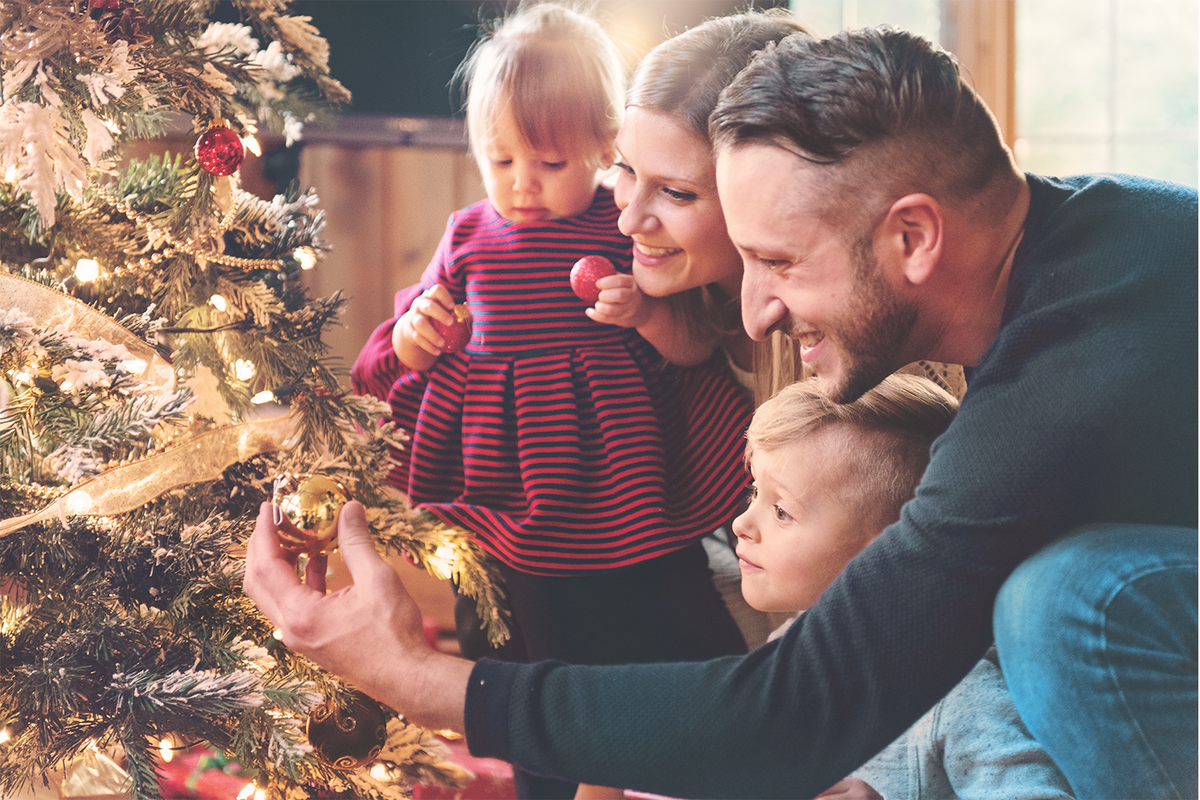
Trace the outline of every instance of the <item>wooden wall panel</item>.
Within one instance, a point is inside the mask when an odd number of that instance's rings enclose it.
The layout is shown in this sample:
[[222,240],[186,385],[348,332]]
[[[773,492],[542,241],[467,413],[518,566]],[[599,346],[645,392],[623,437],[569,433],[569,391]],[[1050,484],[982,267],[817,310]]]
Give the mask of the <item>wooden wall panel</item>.
[[397,290],[416,282],[431,258],[451,212],[485,196],[475,165],[466,151],[415,147],[355,147],[333,144],[307,145],[301,153],[300,184],[315,187],[326,220],[323,236],[332,249],[305,278],[306,285],[315,296],[325,296],[339,290],[349,299],[340,327],[329,329],[325,338],[332,355],[342,359],[346,371],[374,327],[392,316],[392,298]]
[[1016,55],[1015,38],[1016,0],[943,0],[942,45],[958,57],[973,87],[993,112],[1007,143],[1012,146],[1016,137],[1015,84],[1015,67]]

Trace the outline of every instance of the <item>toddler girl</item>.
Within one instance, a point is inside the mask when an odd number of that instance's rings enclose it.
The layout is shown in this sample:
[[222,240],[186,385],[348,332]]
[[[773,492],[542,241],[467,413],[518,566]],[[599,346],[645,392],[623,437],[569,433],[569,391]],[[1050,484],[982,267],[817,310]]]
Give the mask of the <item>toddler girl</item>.
[[[629,274],[632,242],[617,230],[618,209],[599,176],[614,161],[613,141],[622,117],[624,73],[620,55],[595,20],[552,3],[522,7],[475,48],[465,64],[468,133],[489,197],[452,215],[438,251],[419,284],[397,293],[395,317],[375,331],[352,370],[356,389],[384,398],[412,439],[391,479],[419,507],[472,533],[498,563],[527,657],[593,664],[704,659],[744,651],[744,642],[714,587],[699,537],[735,516],[747,486],[739,455],[752,408],[719,357],[689,368],[708,354],[675,329],[664,301],[642,296]],[[609,258],[622,274],[601,280],[602,299],[592,310],[570,290],[569,271],[587,253]],[[473,335],[462,352],[443,352],[444,339],[433,322],[450,323],[455,305],[466,302],[473,317]],[[573,796],[573,784],[539,796]]]

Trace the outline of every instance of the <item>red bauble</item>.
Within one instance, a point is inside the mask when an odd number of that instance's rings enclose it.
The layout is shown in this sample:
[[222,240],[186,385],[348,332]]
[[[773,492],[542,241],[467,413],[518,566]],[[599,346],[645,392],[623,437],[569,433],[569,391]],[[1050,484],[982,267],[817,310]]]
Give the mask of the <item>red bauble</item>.
[[577,261],[570,272],[569,277],[570,284],[574,293],[589,306],[594,306],[597,301],[600,290],[596,289],[595,282],[600,278],[617,274],[616,267],[606,258],[595,255],[587,255]]
[[196,141],[195,152],[197,160],[201,167],[211,174],[225,176],[234,173],[244,161],[245,149],[239,136],[231,129],[222,125],[213,125]]
[[473,320],[467,303],[454,305],[454,321],[447,325],[435,319],[429,318],[434,328],[444,339],[444,343],[441,349],[444,353],[458,352],[465,348],[471,337],[473,329]]

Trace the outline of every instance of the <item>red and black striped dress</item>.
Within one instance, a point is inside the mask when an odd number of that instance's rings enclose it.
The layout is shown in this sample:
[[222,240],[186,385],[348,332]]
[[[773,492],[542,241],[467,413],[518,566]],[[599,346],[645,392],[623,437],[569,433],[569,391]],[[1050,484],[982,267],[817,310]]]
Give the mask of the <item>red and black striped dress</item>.
[[446,286],[457,302],[467,302],[474,317],[473,336],[463,353],[442,355],[432,370],[417,373],[402,367],[390,344],[395,317],[375,330],[351,371],[355,390],[387,400],[395,421],[413,437],[389,481],[445,522],[472,531],[487,551],[516,570],[539,575],[566,575],[633,564],[676,550],[731,519],[749,485],[741,459],[752,407],[720,357],[697,369],[669,365],[635,330],[592,322],[569,286],[569,269],[582,254],[602,254],[628,273],[632,242],[617,231],[618,212],[609,189],[601,186],[591,207],[578,217],[542,222],[511,222],[500,217],[487,199],[453,214],[435,256],[419,284],[396,294],[396,318],[433,283]]

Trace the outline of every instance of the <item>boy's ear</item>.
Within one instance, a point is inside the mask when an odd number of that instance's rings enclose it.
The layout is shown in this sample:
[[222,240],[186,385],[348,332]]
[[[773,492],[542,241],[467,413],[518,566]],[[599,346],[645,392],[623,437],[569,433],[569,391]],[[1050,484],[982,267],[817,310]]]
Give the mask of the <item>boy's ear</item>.
[[899,263],[903,278],[913,285],[921,285],[929,278],[940,259],[944,242],[945,224],[944,212],[937,200],[926,194],[910,194],[899,199],[891,206],[880,227],[883,244],[892,263]]

